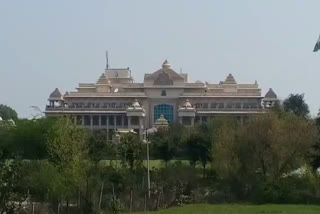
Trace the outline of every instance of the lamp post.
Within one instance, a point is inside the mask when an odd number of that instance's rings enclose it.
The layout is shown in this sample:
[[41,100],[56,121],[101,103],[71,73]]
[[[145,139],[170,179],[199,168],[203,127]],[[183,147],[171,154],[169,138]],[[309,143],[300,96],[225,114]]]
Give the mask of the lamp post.
[[145,143],[147,148],[147,175],[148,191],[148,198],[150,199],[151,194],[150,189],[150,167],[149,152],[149,145],[150,141],[148,139],[148,132],[146,128],[144,135],[144,138],[143,143]]

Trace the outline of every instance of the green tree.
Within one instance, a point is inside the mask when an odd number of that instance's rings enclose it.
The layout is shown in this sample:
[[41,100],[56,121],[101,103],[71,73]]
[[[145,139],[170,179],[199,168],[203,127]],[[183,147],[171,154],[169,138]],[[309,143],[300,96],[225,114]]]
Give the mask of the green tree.
[[135,171],[138,168],[142,166],[143,154],[143,145],[139,138],[136,134],[130,133],[126,133],[128,134],[122,134],[120,140],[120,144],[116,145],[117,147],[119,158],[120,156],[122,166],[125,168],[128,166],[131,172]]
[[68,211],[68,202],[70,198],[79,187],[83,185],[88,177],[88,172],[90,165],[88,154],[88,150],[86,142],[88,136],[87,131],[77,126],[72,118],[64,117],[66,118],[59,118],[55,123],[50,130],[48,139],[49,161],[56,169],[58,173],[57,180],[53,183],[52,190],[58,195],[59,195],[67,201],[67,213]]
[[54,122],[54,119],[43,118],[42,119],[26,120],[19,120],[16,125],[11,131],[11,141],[10,143],[14,153],[19,153],[23,159],[41,159],[48,158],[47,145],[47,141],[48,133]]
[[5,158],[1,152],[0,153],[0,213],[3,214],[11,214],[18,213],[21,208],[22,208],[21,203],[24,199],[20,193],[18,188],[18,184],[21,177],[21,169],[19,161],[13,159],[9,160]]
[[177,151],[177,145],[173,144],[171,140],[170,141],[170,136],[172,131],[169,129],[159,129],[156,133],[151,136],[152,141],[150,150],[153,158],[160,159],[164,161],[167,167],[167,163],[173,158]]
[[204,170],[207,164],[207,163],[211,161],[211,144],[210,139],[205,133],[204,129],[206,129],[205,125],[197,125],[192,128],[190,128],[186,134],[184,141],[184,142],[186,149],[186,153],[187,157],[192,165],[195,166],[198,161],[200,161],[202,165],[202,166]]
[[0,118],[1,116],[3,120],[7,120],[11,119],[15,121],[19,120],[18,119],[18,116],[16,111],[10,107],[2,104],[0,104]]
[[88,143],[88,147],[89,155],[92,161],[97,164],[100,160],[109,159],[107,158],[112,158],[112,149],[113,149],[111,144],[108,140],[107,132],[103,131],[94,131],[89,133]]
[[288,98],[283,101],[283,105],[284,111],[293,113],[298,116],[301,117],[307,118],[309,113],[309,108],[304,98],[304,94],[290,94]]
[[280,179],[285,175],[303,166],[306,162],[306,158],[316,137],[316,133],[315,126],[307,120],[291,114],[284,117],[280,118],[272,114],[266,114],[254,118],[246,125],[231,126],[226,124],[222,125],[217,131],[217,142],[215,143],[214,152],[214,166],[220,176],[229,183],[234,192],[240,197],[244,197],[252,191],[257,190],[257,183],[269,182],[273,183]]

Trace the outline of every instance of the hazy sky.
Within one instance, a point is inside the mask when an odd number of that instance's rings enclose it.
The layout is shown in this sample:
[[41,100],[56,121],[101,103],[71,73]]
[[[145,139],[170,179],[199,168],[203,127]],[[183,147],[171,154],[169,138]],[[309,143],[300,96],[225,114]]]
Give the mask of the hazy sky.
[[312,50],[320,32],[320,0],[228,0],[188,1],[170,0],[152,1],[148,0],[140,1],[101,0],[87,1],[74,0],[60,1],[30,0],[26,1],[0,0],[0,102],[15,108],[21,117],[30,117],[32,113],[30,106],[38,106],[44,110],[49,95],[57,86],[62,92],[73,91],[79,82],[95,82],[104,70],[105,64],[105,50],[109,49],[109,59],[111,67],[130,67],[136,82],[142,81],[143,74],[153,72],[161,67],[162,63],[166,58],[177,72],[181,68],[194,79],[216,83],[224,79],[231,72],[239,83],[253,83],[257,80],[264,93],[271,86],[282,100],[291,93],[304,93],[313,115],[315,115],[320,107],[320,52],[314,54]]

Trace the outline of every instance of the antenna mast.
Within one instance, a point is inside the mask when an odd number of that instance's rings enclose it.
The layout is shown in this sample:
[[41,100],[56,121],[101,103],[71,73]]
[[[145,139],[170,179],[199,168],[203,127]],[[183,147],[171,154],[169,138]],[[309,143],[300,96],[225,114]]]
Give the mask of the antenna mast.
[[109,69],[109,64],[108,55],[108,51],[106,49],[106,69]]

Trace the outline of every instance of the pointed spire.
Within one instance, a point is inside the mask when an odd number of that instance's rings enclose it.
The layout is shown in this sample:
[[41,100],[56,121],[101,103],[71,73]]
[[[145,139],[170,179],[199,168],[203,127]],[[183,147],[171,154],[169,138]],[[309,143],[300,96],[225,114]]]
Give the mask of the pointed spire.
[[276,94],[271,87],[267,93],[266,92],[265,98],[273,98],[277,99],[277,95]]

